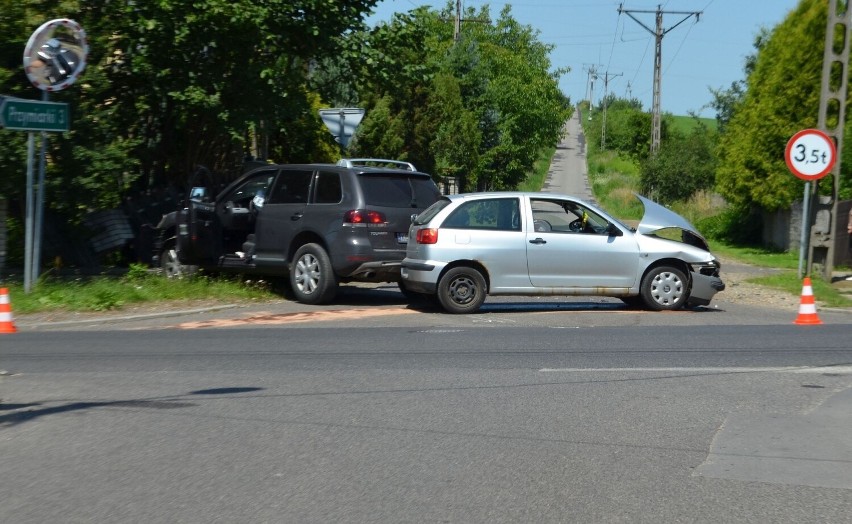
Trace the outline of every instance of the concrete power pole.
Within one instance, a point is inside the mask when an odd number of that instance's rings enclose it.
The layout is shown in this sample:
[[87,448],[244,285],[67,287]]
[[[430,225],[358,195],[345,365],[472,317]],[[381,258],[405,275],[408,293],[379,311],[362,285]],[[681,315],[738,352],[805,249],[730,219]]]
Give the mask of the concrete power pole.
[[[838,244],[838,207],[840,184],[842,151],[848,86],[848,68],[850,53],[850,27],[852,23],[848,2],[841,2],[845,7],[838,13],[838,0],[829,0],[821,81],[821,91],[818,120],[818,128],[831,137],[835,143],[837,160],[830,173],[833,184],[832,197],[819,197],[818,188],[813,189],[817,205],[803,206],[815,210],[815,219],[807,222],[811,224],[809,238],[807,271],[810,275],[815,264],[821,268],[825,279],[830,282],[834,268],[835,248]],[[841,71],[839,85],[832,87],[833,79],[832,71]],[[844,38],[834,38],[842,33]]]
[[584,66],[586,71],[588,75],[587,80],[587,99],[589,103],[589,109],[590,115],[593,110],[594,81],[598,78],[598,74],[597,65],[591,65]]
[[[651,155],[655,154],[659,150],[660,142],[661,114],[660,104],[661,92],[661,59],[662,39],[669,32],[693,16],[698,20],[703,11],[663,11],[659,5],[656,11],[640,10],[624,10],[621,3],[618,8],[619,14],[626,14],[649,32],[655,36],[654,82],[653,87]],[[652,29],[635,17],[632,13],[655,13],[656,17],[655,29]],[[687,15],[678,22],[667,29],[663,29],[663,14]]]
[[480,23],[489,24],[492,22],[487,19],[478,19],[474,18],[470,19],[464,19],[462,16],[462,0],[456,0],[456,15],[454,21],[454,44],[458,42],[460,38],[461,34],[461,26],[463,22],[473,22]]
[[460,35],[462,17],[461,6],[461,0],[456,0],[456,15],[454,23],[454,42],[458,42]]
[[607,107],[608,81],[612,78],[614,78],[622,75],[624,73],[610,74],[608,71],[604,73],[604,95],[602,101],[603,110],[602,121],[602,131],[601,150],[606,150],[606,123]]

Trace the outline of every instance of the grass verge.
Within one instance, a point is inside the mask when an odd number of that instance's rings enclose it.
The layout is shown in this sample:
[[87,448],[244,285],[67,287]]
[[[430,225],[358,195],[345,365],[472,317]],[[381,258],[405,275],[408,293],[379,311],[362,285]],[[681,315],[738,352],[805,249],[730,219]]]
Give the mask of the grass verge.
[[100,276],[70,280],[47,277],[40,279],[32,288],[30,293],[25,293],[23,285],[17,281],[0,286],[8,288],[14,312],[22,314],[60,310],[73,311],[99,311],[118,310],[124,307],[145,302],[180,300],[216,300],[241,301],[269,300],[278,297],[272,290],[269,282],[244,280],[234,277],[212,277],[200,275],[182,279],[167,279],[160,275],[148,273],[144,267],[137,267],[121,277]]
[[[790,252],[778,252],[756,247],[738,247],[719,242],[713,242],[711,248],[716,255],[735,261],[763,267],[782,269],[783,271],[770,276],[750,278],[748,282],[787,292],[794,296],[801,296],[803,282],[798,275],[798,254]],[[819,276],[812,276],[811,281],[815,300],[825,307],[852,308],[852,299],[839,292],[834,286]],[[724,265],[721,272],[724,281]]]
[[518,185],[518,191],[527,191],[534,192],[541,191],[547,176],[553,155],[555,154],[556,146],[543,149],[534,163],[532,172],[530,172],[525,180]]

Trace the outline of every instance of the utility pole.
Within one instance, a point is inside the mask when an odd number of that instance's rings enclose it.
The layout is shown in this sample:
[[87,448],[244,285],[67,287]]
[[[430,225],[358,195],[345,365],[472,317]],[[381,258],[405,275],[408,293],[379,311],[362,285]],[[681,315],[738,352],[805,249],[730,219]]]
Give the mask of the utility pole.
[[[655,55],[652,112],[652,128],[651,155],[658,153],[660,144],[661,113],[660,109],[661,87],[661,68],[662,62],[661,57],[662,39],[669,32],[693,16],[699,21],[702,11],[663,11],[660,5],[655,11],[641,10],[624,10],[621,3],[618,8],[619,14],[626,14],[649,32],[655,36]],[[655,30],[649,27],[633,15],[633,13],[655,13],[656,17]],[[663,28],[663,14],[686,15],[680,21],[667,29]]]
[[461,0],[456,0],[456,14],[454,26],[454,42],[458,42],[460,36],[462,16],[461,9],[462,9],[461,4]]
[[[848,68],[850,53],[850,28],[852,21],[848,2],[840,2],[846,6],[838,11],[838,0],[829,0],[821,81],[821,91],[818,120],[818,128],[832,138],[835,144],[837,159],[842,158],[848,83]],[[830,173],[833,183],[832,197],[819,197],[818,187],[814,187],[814,197],[817,201],[815,206],[808,206],[805,201],[802,210],[815,209],[815,219],[802,222],[812,224],[809,232],[808,247],[807,273],[811,275],[814,264],[821,267],[825,279],[830,282],[834,266],[835,248],[838,244],[838,206],[840,186],[841,163],[838,159]],[[841,71],[839,82],[833,71]],[[846,249],[847,243],[843,241],[841,249]],[[834,38],[842,33],[843,39]]]
[[588,84],[588,93],[589,109],[590,115],[593,110],[594,81],[598,78],[598,72],[597,65],[593,64],[592,65],[584,66],[588,75],[587,86]]
[[491,20],[473,19],[462,19],[462,4],[461,0],[456,0],[456,15],[454,21],[454,43],[457,43],[459,41],[461,33],[461,26],[462,22],[471,22],[491,24]]
[[631,81],[630,83],[630,81],[627,82],[626,91],[626,97],[629,101],[632,97]]
[[606,150],[606,123],[607,107],[608,83],[610,78],[614,78],[622,75],[624,73],[610,74],[608,71],[604,73],[604,95],[602,101],[603,110],[602,121],[602,131],[601,150]]

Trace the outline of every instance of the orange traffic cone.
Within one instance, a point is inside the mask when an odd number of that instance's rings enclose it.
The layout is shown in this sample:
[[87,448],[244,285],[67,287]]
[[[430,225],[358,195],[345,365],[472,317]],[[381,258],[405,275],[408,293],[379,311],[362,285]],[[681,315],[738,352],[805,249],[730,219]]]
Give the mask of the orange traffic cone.
[[796,324],[802,324],[811,325],[822,324],[822,321],[817,316],[811,281],[809,277],[804,278],[801,300],[798,315],[794,322]]
[[12,319],[12,315],[9,297],[7,288],[0,288],[0,334],[13,333],[17,332]]

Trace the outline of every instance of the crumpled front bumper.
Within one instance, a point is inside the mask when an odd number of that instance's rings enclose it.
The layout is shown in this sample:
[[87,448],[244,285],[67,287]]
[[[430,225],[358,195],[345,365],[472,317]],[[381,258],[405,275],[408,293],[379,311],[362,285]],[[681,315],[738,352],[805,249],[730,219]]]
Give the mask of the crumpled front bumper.
[[707,306],[715,295],[715,294],[725,289],[725,285],[719,276],[701,274],[698,272],[691,272],[692,284],[688,305],[693,306]]

